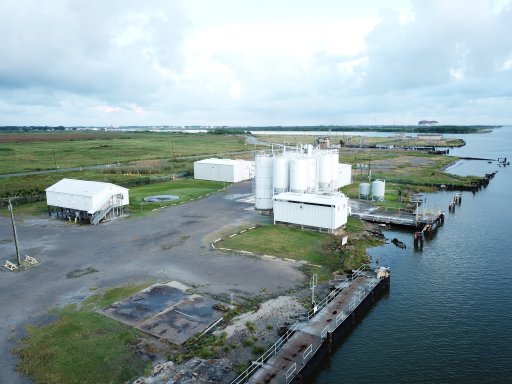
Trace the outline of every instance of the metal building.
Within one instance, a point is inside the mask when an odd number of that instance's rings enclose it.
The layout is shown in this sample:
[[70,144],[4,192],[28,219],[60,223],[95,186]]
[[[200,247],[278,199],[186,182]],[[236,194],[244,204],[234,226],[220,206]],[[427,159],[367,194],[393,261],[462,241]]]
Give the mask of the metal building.
[[101,182],[70,179],[65,178],[46,189],[46,195],[49,214],[75,221],[89,221],[93,225],[98,224],[103,218],[119,216],[123,213],[123,207],[129,204],[129,198],[128,189],[114,184]]
[[346,224],[348,213],[348,198],[341,194],[329,195],[303,194],[290,192],[286,192],[274,196],[274,223],[280,222],[296,224],[302,226],[322,229],[326,229],[331,232]]
[[228,182],[237,182],[254,178],[254,161],[237,160],[227,159],[210,158],[194,162],[194,179]]

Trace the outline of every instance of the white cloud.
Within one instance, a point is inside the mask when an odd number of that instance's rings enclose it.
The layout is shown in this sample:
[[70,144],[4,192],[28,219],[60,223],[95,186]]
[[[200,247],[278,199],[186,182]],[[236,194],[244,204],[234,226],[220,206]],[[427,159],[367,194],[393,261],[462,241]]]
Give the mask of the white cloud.
[[353,3],[325,0],[317,2],[269,1],[242,4],[233,0],[207,1],[203,0],[139,2],[132,0],[74,2],[63,0],[51,0],[40,3],[33,0],[21,0],[14,2],[0,2],[0,32],[3,37],[0,51],[0,124],[96,124],[100,125],[155,124],[333,124],[414,122],[426,117],[449,123],[503,123],[511,119],[510,99],[512,86],[512,37],[508,27],[512,14],[510,2],[503,0],[482,0],[470,3],[460,0],[396,0],[388,2],[369,0]]

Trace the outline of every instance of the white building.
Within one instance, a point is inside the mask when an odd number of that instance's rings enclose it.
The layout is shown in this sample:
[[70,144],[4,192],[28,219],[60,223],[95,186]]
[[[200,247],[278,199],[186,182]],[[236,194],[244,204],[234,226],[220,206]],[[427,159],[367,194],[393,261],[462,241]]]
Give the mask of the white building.
[[109,215],[113,217],[122,213],[122,207],[129,205],[129,198],[128,189],[114,184],[101,182],[70,179],[63,179],[46,189],[47,204],[49,207],[49,213],[61,217],[76,221],[89,221],[93,224],[97,224],[101,220]]
[[313,228],[326,229],[331,232],[346,224],[348,213],[348,199],[343,195],[321,195],[286,192],[274,196],[274,202],[273,206],[274,212],[274,223],[279,222],[290,223]]
[[254,178],[254,161],[223,159],[211,158],[194,162],[194,179],[229,182],[237,182]]

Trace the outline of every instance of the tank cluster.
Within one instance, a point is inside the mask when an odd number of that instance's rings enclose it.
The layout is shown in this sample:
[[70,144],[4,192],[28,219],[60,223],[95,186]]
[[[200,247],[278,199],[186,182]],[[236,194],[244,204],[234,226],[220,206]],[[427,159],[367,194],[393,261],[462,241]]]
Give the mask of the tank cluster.
[[378,201],[383,201],[385,194],[385,180],[375,180],[371,183],[361,183],[359,186],[359,198],[364,199]]
[[[323,194],[337,189],[351,182],[351,167],[347,165],[339,165],[339,150],[324,150],[308,145],[291,150],[284,150],[278,153],[257,153],[255,157],[255,177],[254,181],[255,203],[256,209],[267,210],[273,208],[273,196],[285,192],[304,193],[318,193]],[[345,183],[347,176],[350,181]],[[343,174],[348,172],[348,176]]]

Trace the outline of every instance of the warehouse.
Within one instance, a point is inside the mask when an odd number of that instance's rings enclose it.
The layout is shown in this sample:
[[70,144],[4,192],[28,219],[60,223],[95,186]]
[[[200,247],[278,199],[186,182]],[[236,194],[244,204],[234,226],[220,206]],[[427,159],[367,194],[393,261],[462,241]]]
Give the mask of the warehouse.
[[194,179],[227,182],[237,182],[252,179],[254,174],[254,162],[252,161],[225,159],[210,158],[194,162]]
[[63,179],[46,189],[46,194],[49,215],[75,221],[87,221],[94,225],[108,217],[112,218],[123,214],[123,207],[129,204],[129,200],[128,189],[114,184],[101,182],[72,179]]
[[296,224],[305,227],[311,227],[321,229],[327,229],[330,233],[347,223],[348,200],[343,194],[329,195],[320,195],[285,192],[274,196],[274,223],[280,222]]

